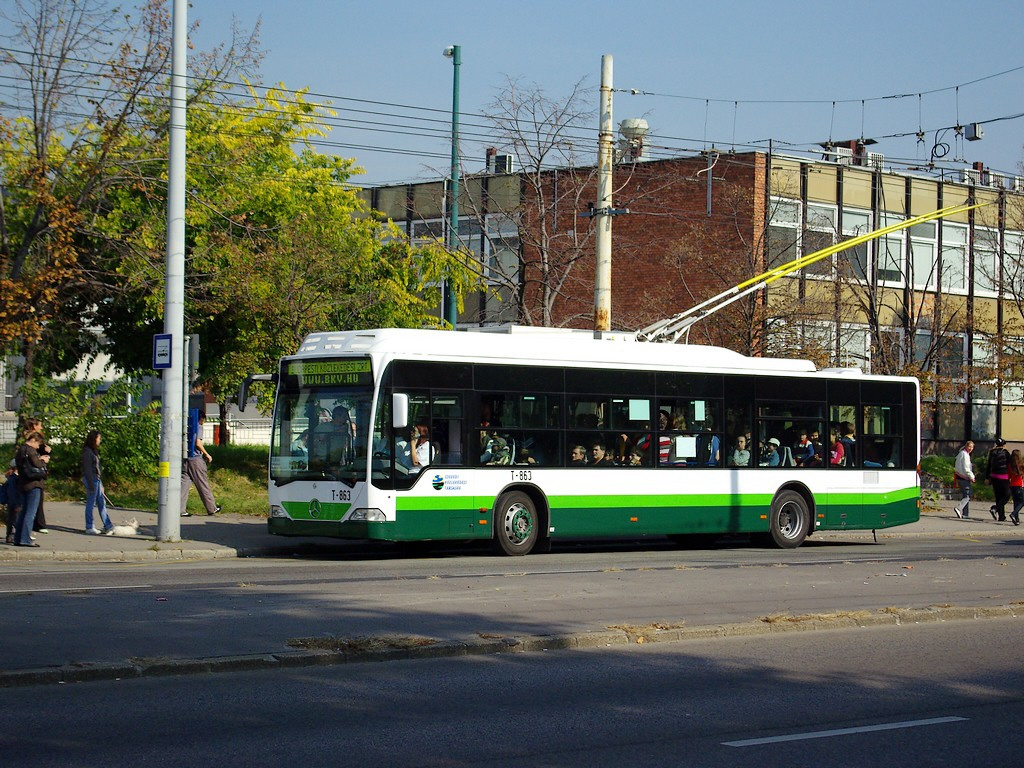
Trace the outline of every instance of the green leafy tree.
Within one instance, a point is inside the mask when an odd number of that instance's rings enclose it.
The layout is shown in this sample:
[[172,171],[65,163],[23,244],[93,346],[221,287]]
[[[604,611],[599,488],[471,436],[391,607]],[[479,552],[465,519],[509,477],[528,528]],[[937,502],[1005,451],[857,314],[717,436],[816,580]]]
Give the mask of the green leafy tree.
[[[24,353],[27,379],[35,373],[58,373],[72,369],[86,353],[96,350],[94,308],[108,299],[98,278],[94,254],[112,246],[117,234],[94,226],[110,208],[110,194],[135,181],[133,168],[159,157],[167,122],[150,130],[140,128],[151,116],[141,107],[165,96],[169,58],[170,18],[166,1],[144,0],[129,13],[103,0],[13,0],[0,8],[0,77],[12,85],[5,113],[14,117],[0,119],[0,180],[5,192],[0,198],[0,352]],[[200,96],[213,77],[228,78],[251,70],[259,60],[257,35],[237,31],[230,46],[191,56],[190,73],[195,76],[193,98]]]
[[142,392],[142,384],[126,377],[113,382],[60,380],[36,376],[23,387],[19,418],[37,417],[45,424],[47,440],[53,451],[52,471],[71,478],[80,476],[80,456],[85,437],[91,429],[98,429],[103,437],[102,449],[104,473],[107,478],[114,480],[143,476],[154,477],[159,455],[160,415],[152,405],[140,408],[134,407]]
[[[198,101],[190,106],[186,265],[186,332],[199,334],[201,341],[201,382],[225,407],[246,374],[273,369],[280,356],[294,352],[304,335],[317,330],[382,326],[415,327],[436,323],[429,310],[438,303],[441,283],[447,278],[460,296],[479,287],[479,277],[437,244],[414,249],[400,231],[370,214],[349,181],[357,171],[352,160],[315,153],[311,142],[325,133],[323,120],[333,114],[327,107],[309,102],[304,93],[272,89],[262,95],[250,87],[244,99],[227,95]],[[98,316],[111,342],[109,350],[117,363],[128,370],[149,365],[152,334],[162,328],[166,170],[155,162],[138,166],[135,182],[118,189],[100,227],[117,236],[116,245],[104,254],[109,300],[98,308]]]

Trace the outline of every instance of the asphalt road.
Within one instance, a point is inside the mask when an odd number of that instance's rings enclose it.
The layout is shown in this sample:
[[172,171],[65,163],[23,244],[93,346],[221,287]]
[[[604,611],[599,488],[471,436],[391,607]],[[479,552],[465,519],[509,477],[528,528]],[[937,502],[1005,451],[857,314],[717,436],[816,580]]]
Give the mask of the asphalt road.
[[1015,607],[1024,601],[1024,539],[894,538],[883,543],[815,542],[794,551],[759,549],[738,541],[703,550],[679,550],[664,546],[574,544],[547,555],[524,558],[491,558],[484,549],[458,548],[430,557],[398,557],[364,546],[325,559],[303,558],[161,563],[12,563],[0,567],[0,609],[4,616],[7,671],[149,659],[188,659],[285,652],[299,639],[397,636],[461,642],[492,638],[584,634],[624,627],[696,627],[829,613],[957,606]]
[[1018,618],[728,638],[657,645],[445,659],[10,689],[2,692],[6,726],[0,733],[4,766],[236,766],[320,765],[400,768],[404,766],[622,768],[633,766],[859,766],[1018,765],[1024,684]]

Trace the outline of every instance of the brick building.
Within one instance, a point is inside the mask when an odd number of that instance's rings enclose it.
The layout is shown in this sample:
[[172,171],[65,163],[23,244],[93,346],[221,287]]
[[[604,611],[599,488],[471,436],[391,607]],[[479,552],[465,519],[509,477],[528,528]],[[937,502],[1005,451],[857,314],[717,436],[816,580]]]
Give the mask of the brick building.
[[[612,328],[632,331],[683,310],[774,266],[859,234],[957,203],[982,203],[982,208],[905,230],[826,259],[693,326],[689,342],[718,344],[749,354],[810,357],[821,365],[858,366],[875,373],[917,373],[925,396],[922,431],[931,447],[948,450],[968,435],[984,443],[997,433],[1024,444],[1024,185],[1019,178],[1000,178],[980,168],[965,169],[961,177],[947,180],[885,171],[880,158],[838,154],[823,161],[759,153],[709,154],[684,158],[619,164],[615,167],[614,206],[630,210],[613,221]],[[595,168],[470,175],[460,187],[459,241],[485,271],[492,291],[468,298],[459,324],[516,323],[593,328],[595,256],[590,206],[596,198]],[[445,181],[365,189],[368,204],[404,228],[410,238],[443,238],[446,232]]]

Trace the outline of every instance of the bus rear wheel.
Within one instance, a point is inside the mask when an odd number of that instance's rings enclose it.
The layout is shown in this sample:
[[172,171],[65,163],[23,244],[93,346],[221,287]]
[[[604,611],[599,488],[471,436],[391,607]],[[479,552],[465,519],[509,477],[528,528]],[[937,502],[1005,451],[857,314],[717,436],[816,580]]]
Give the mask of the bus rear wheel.
[[808,535],[810,523],[810,511],[806,501],[803,496],[796,492],[787,490],[778,494],[773,501],[770,513],[770,536],[773,543],[780,548],[795,548],[800,546]]
[[532,550],[538,538],[538,517],[534,501],[525,493],[514,491],[502,495],[498,500],[495,507],[495,542],[497,551],[502,554],[514,556],[526,555]]

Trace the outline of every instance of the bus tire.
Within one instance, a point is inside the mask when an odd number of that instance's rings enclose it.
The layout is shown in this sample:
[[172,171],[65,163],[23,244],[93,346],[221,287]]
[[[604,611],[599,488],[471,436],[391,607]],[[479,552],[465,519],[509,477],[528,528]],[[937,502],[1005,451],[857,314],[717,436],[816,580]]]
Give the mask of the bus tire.
[[497,552],[506,555],[519,556],[528,554],[537,542],[539,521],[536,506],[528,495],[519,491],[513,491],[502,495],[496,503],[494,516],[495,546]]
[[786,549],[799,547],[803,542],[808,534],[810,527],[810,512],[807,502],[803,496],[795,491],[786,490],[779,493],[773,501],[770,513],[770,537],[775,546]]

